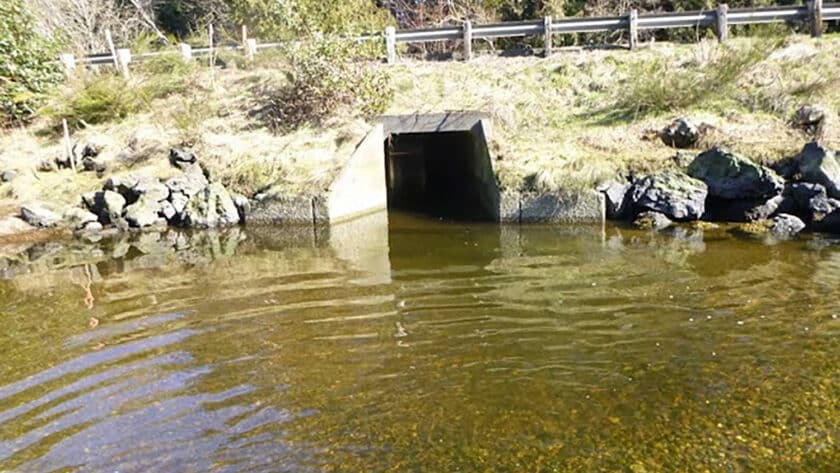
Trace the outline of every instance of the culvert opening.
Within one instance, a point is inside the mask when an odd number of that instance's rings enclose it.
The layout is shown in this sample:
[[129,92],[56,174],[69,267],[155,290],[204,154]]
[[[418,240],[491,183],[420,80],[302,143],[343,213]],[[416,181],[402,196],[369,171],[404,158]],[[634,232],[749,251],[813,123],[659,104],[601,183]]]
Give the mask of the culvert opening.
[[439,218],[463,221],[496,221],[498,217],[498,192],[493,177],[485,142],[472,131],[439,132],[391,134],[385,141],[385,150],[388,208],[393,210],[417,213]]

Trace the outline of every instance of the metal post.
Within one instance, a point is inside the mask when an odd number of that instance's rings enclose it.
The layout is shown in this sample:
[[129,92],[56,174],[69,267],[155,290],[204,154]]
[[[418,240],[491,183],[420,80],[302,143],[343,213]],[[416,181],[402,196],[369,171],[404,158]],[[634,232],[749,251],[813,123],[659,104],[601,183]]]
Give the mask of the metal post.
[[544,18],[544,51],[545,57],[549,57],[552,53],[553,45],[552,18],[551,15]]
[[128,66],[132,59],[130,49],[119,49],[116,51],[121,73],[125,79],[129,79],[129,66]]
[[185,43],[181,43],[179,44],[180,52],[182,57],[185,62],[190,62],[192,59],[192,49],[190,45]]
[[464,57],[467,62],[472,59],[472,25],[470,20],[465,20],[463,27]]
[[728,5],[724,3],[717,5],[716,14],[716,32],[718,40],[722,43],[728,40]]
[[69,77],[74,71],[76,67],[76,62],[75,58],[73,54],[60,54],[60,60],[63,66],[65,74]]
[[392,26],[386,27],[385,33],[387,56],[387,64],[396,64],[396,29]]
[[638,11],[635,9],[631,9],[628,16],[629,30],[629,46],[631,50],[637,49],[638,43]]
[[823,0],[809,0],[807,6],[808,4],[809,19],[811,23],[811,36],[817,38],[821,37],[822,33],[822,18]]

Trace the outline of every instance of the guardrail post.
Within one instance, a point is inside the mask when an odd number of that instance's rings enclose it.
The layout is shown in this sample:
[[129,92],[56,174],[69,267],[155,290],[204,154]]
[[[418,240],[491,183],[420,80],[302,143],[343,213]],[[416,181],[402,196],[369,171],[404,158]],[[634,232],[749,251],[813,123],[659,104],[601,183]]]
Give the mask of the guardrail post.
[[129,79],[129,64],[132,60],[131,53],[129,49],[118,49],[116,52],[118,61],[120,68],[122,74],[125,79]]
[[468,61],[472,59],[472,40],[473,36],[472,31],[472,24],[470,20],[466,20],[464,23],[463,28],[464,55],[464,60]]
[[392,26],[388,26],[385,31],[385,35],[387,56],[387,64],[396,64],[396,29]]
[[111,54],[115,69],[120,70],[119,62],[110,29],[106,29],[105,32],[106,42],[109,48]]
[[65,54],[60,54],[60,59],[66,76],[71,76],[74,71],[76,67],[76,62],[75,58],[73,54]]
[[248,61],[253,62],[255,58],[257,51],[257,43],[256,39],[248,38],[245,45],[246,54]]
[[821,37],[822,31],[822,14],[823,0],[809,0],[807,4],[808,6],[809,19],[811,23],[811,36],[817,38]]
[[719,42],[724,43],[728,38],[728,4],[722,3],[718,5],[716,11],[716,32]]
[[190,45],[185,43],[180,43],[179,46],[180,52],[182,57],[185,62],[190,62],[192,59],[192,49]]
[[553,45],[552,18],[551,15],[544,18],[544,51],[545,57],[549,57],[552,53]]
[[638,11],[635,9],[631,9],[628,16],[629,30],[629,46],[631,50],[636,49],[638,45]]
[[215,63],[214,52],[214,27],[212,23],[208,24],[209,47],[208,64],[211,69]]

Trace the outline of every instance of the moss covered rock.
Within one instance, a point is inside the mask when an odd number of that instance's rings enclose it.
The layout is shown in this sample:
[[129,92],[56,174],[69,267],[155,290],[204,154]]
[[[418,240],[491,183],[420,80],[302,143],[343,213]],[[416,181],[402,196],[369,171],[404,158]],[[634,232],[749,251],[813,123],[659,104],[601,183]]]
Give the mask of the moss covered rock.
[[689,175],[704,182],[708,187],[709,196],[732,200],[757,199],[767,199],[780,194],[784,188],[784,180],[771,169],[753,162],[741,156],[720,147],[715,147],[697,156],[689,166],[687,171]]

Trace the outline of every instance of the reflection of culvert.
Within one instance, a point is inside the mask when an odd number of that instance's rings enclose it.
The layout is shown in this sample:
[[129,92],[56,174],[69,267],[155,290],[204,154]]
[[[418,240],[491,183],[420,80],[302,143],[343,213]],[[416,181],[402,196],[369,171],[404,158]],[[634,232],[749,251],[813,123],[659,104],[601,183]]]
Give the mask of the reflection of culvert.
[[499,221],[499,191],[486,143],[487,125],[479,113],[462,112],[442,114],[384,117],[386,179],[389,209],[410,211],[450,219],[476,221]]

